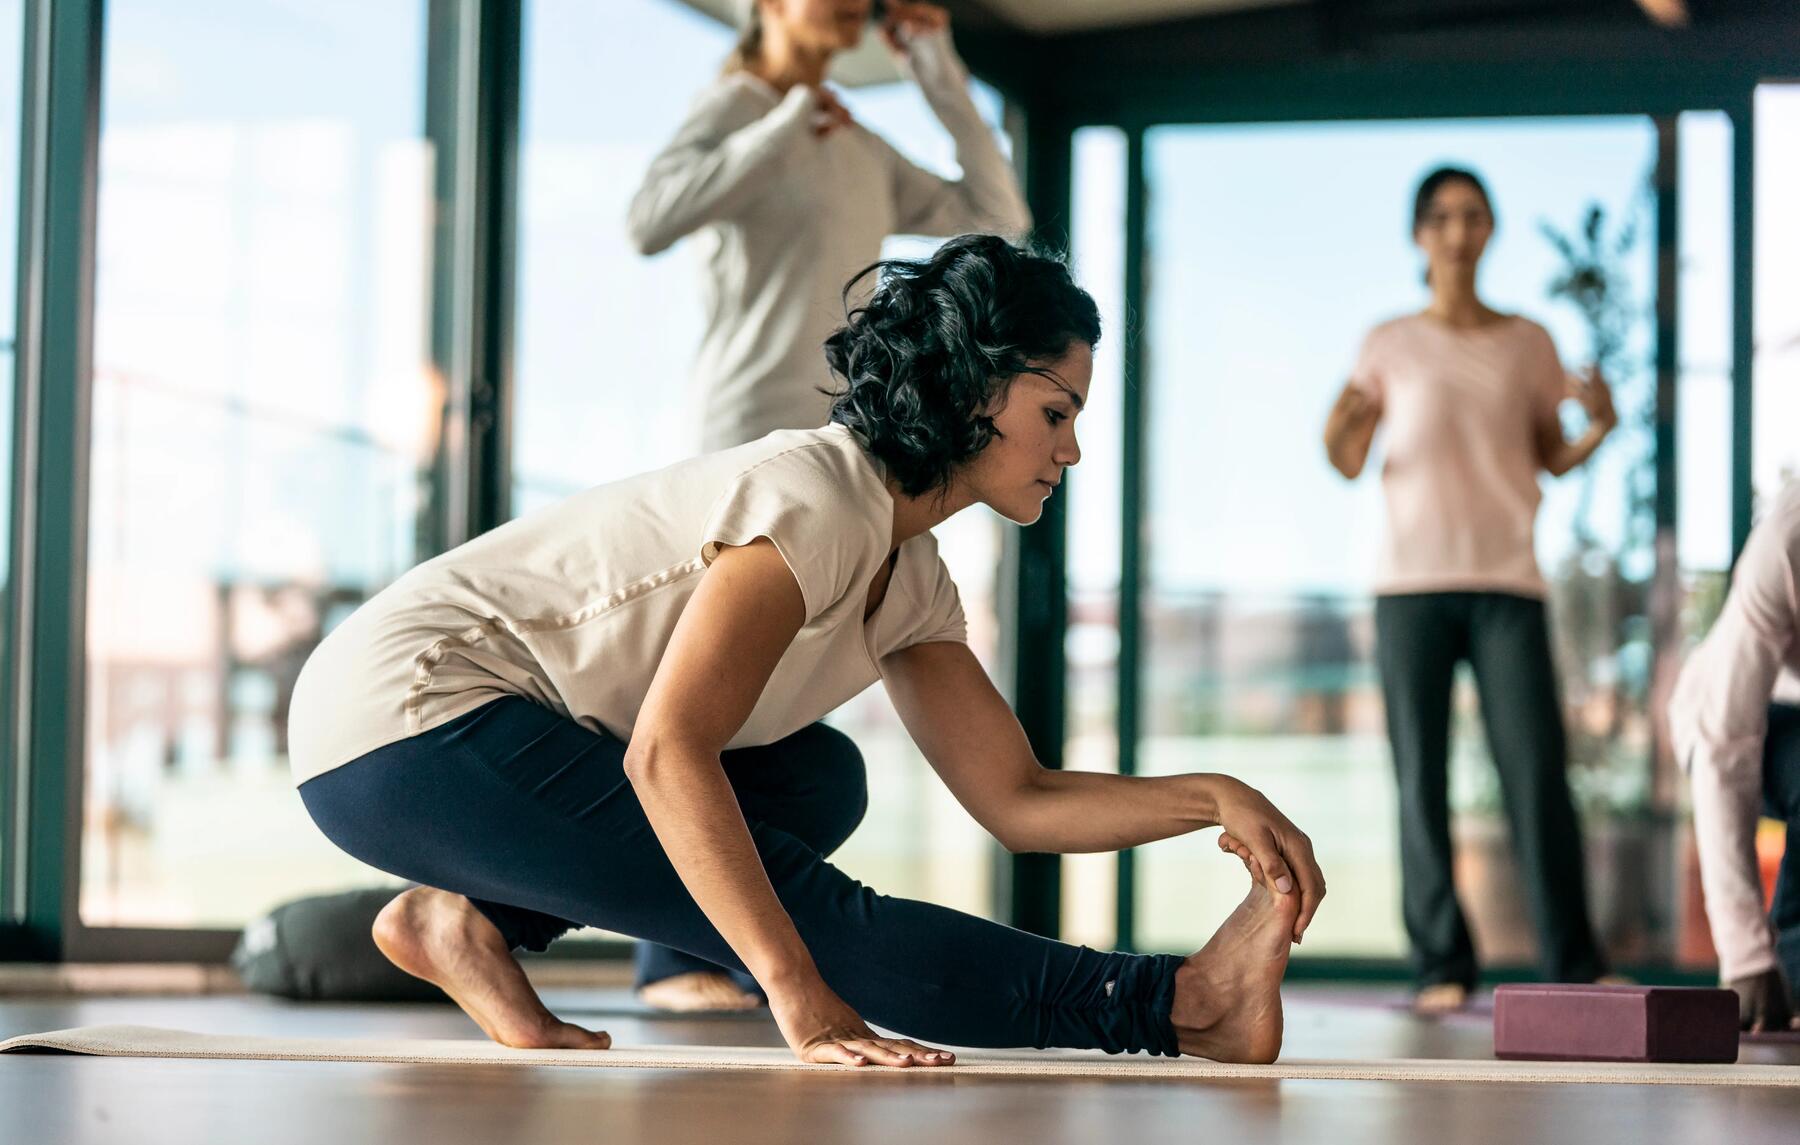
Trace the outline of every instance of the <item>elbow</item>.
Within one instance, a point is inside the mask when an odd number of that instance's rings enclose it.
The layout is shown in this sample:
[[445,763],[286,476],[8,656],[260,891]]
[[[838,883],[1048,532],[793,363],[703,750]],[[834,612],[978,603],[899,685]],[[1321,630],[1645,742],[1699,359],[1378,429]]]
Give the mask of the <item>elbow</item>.
[[622,762],[622,771],[634,790],[641,791],[654,785],[666,775],[670,752],[651,736],[633,736],[627,746]]
[[1021,199],[1016,200],[1006,224],[1012,237],[1021,241],[1030,234],[1035,224],[1035,220],[1027,204]]
[[630,245],[638,255],[647,257],[659,254],[671,245],[671,241],[646,222],[633,217],[628,223],[627,234]]
[[673,244],[676,236],[668,232],[669,228],[659,225],[659,221],[641,194],[632,204],[626,219],[626,234],[632,248],[639,256],[652,256],[660,253]]
[[652,768],[653,754],[650,749],[643,747],[634,739],[627,747],[622,763],[623,774],[634,789],[640,787]]
[[1359,476],[1362,469],[1362,463],[1360,459],[1348,457],[1328,446],[1326,451],[1329,464],[1343,477],[1348,480],[1353,480]]

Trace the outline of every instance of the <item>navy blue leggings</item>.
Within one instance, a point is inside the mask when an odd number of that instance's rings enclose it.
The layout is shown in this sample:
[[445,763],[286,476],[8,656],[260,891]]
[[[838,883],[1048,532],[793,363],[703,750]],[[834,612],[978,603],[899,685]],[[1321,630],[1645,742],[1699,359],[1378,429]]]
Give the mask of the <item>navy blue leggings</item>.
[[[656,838],[623,771],[625,744],[522,699],[506,698],[320,775],[299,787],[307,809],[327,837],[356,859],[408,880],[467,896],[515,947],[539,949],[575,924],[594,926],[646,940],[741,973],[745,966],[688,895]],[[935,905],[879,895],[828,864],[823,855],[860,817],[860,800],[845,797],[845,769],[809,771],[814,751],[841,758],[835,732],[814,727],[769,746],[724,753],[724,763],[770,881],[828,985],[868,1021],[906,1036],[953,1045],[988,1047],[1052,1046],[1175,1055],[1178,1045],[1169,1018],[1179,957],[1100,952],[1047,939]],[[849,808],[835,822],[794,809]],[[783,825],[787,824],[814,831],[809,841]]]

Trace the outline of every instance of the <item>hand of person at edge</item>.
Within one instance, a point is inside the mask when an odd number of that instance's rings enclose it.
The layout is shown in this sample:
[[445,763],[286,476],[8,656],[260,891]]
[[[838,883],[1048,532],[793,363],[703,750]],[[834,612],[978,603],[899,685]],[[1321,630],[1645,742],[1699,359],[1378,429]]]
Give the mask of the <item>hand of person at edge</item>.
[[814,1064],[872,1065],[898,1067],[953,1065],[954,1053],[933,1049],[907,1039],[880,1037],[815,974],[811,984],[800,987],[767,990],[770,1007],[786,1042],[801,1061]]
[[1292,941],[1300,943],[1326,892],[1325,879],[1315,859],[1310,839],[1258,792],[1237,780],[1221,776],[1218,797],[1218,819],[1224,829],[1218,841],[1222,851],[1236,855],[1249,869],[1253,860],[1261,868],[1265,885],[1276,894],[1300,893],[1301,905]]
[[1761,973],[1732,980],[1728,985],[1739,997],[1740,1029],[1752,1032],[1773,1032],[1800,1028],[1800,1020],[1793,1015],[1788,985],[1780,969],[1772,968]]
[[1609,386],[1597,367],[1590,367],[1582,373],[1569,376],[1568,394],[1581,404],[1591,424],[1602,426],[1607,433],[1617,426],[1617,416]]
[[832,89],[820,84],[815,89],[817,104],[812,123],[814,134],[819,137],[823,137],[840,128],[849,126],[855,122],[852,115]]
[[915,2],[908,0],[890,0],[886,5],[881,27],[881,35],[889,50],[902,57],[908,52],[907,41],[916,36],[949,28],[950,16],[945,9],[934,4]]

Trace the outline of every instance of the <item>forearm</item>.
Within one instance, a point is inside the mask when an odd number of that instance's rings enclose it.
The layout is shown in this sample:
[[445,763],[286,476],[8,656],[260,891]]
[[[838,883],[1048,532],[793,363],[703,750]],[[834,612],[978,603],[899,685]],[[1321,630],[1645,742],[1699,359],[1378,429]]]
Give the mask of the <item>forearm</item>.
[[954,217],[940,220],[936,230],[987,229],[1010,235],[1021,235],[1030,228],[1032,220],[1013,165],[1000,150],[990,126],[982,119],[969,93],[969,78],[946,32],[923,35],[913,42],[904,66],[954,143],[957,163],[963,173],[960,181],[952,185],[961,204]]
[[1544,468],[1554,476],[1560,477],[1578,467],[1590,458],[1607,436],[1612,427],[1601,423],[1592,423],[1582,435],[1574,442],[1559,440],[1552,448],[1544,461]]
[[1755,834],[1761,797],[1760,784],[1715,766],[1710,760],[1695,760],[1692,781],[1694,825],[1706,913],[1725,981],[1764,971],[1776,963],[1771,931],[1765,915],[1755,847]]
[[1218,785],[1223,777],[1205,774],[1143,777],[1042,769],[1021,789],[1008,816],[1002,842],[1013,852],[1082,853],[1115,851],[1219,825]]
[[1324,443],[1328,460],[1337,471],[1348,479],[1357,477],[1365,466],[1374,431],[1373,423],[1366,426],[1353,426],[1335,417],[1328,422],[1324,436]]
[[757,981],[765,986],[817,973],[809,953],[774,891],[717,755],[682,745],[633,747],[626,760],[627,774],[657,838],[689,894]]
[[680,138],[654,160],[628,211],[628,227],[632,240],[641,254],[656,254],[689,233],[714,220],[732,215],[772,180],[794,141],[804,137],[817,101],[810,88],[796,88],[770,113],[713,143],[702,138]]

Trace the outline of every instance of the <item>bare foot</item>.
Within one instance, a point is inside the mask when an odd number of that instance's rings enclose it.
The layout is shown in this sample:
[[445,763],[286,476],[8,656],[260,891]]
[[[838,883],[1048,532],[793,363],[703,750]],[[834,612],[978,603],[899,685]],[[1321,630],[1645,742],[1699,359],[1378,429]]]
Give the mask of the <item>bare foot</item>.
[[371,930],[377,947],[398,967],[443,989],[493,1041],[515,1048],[608,1049],[611,1037],[558,1020],[544,1006],[495,926],[464,897],[425,886],[402,892],[380,912]]
[[1186,959],[1176,974],[1175,998],[1171,1014],[1181,1053],[1226,1062],[1267,1064],[1279,1057],[1283,1033],[1283,1014],[1279,988],[1288,962],[1293,930],[1300,910],[1300,894],[1274,895],[1258,880],[1245,899],[1202,949]]
[[1425,986],[1415,994],[1412,1004],[1413,1013],[1423,1016],[1436,1016],[1460,1011],[1467,1005],[1469,996],[1468,989],[1459,983],[1449,982]]
[[639,999],[651,1007],[669,1012],[742,1011],[754,1009],[764,1004],[761,996],[743,991],[730,976],[722,972],[699,971],[674,975],[643,986],[637,992]]

